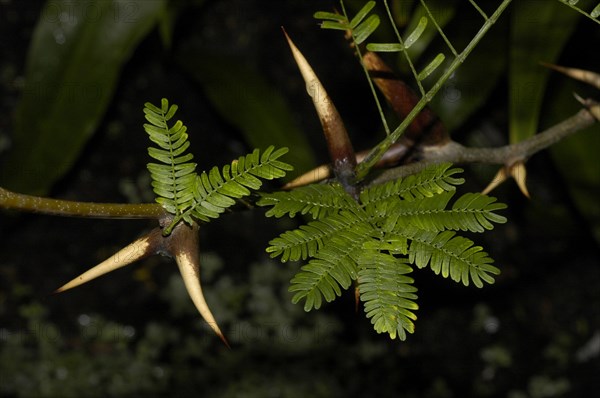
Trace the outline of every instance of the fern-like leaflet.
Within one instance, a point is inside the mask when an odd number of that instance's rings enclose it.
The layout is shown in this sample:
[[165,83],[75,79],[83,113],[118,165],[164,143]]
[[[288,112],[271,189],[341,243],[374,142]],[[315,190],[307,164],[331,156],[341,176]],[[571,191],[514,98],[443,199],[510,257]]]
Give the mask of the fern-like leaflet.
[[292,166],[277,159],[289,151],[286,147],[276,150],[271,145],[260,156],[260,152],[257,148],[252,153],[234,160],[231,164],[223,167],[221,173],[217,167],[213,167],[209,173],[204,172],[196,178],[195,191],[195,205],[189,210],[183,213],[183,217],[190,215],[200,220],[207,222],[212,218],[216,218],[227,208],[235,204],[234,198],[241,198],[250,194],[250,190],[258,190],[262,184],[261,179],[269,180],[285,176],[286,171],[293,170]]
[[153,189],[157,196],[156,200],[173,218],[170,224],[164,228],[163,235],[169,235],[174,227],[182,220],[189,224],[200,221],[207,222],[212,218],[216,218],[228,208],[236,203],[235,199],[239,199],[260,188],[264,179],[269,180],[285,176],[287,171],[293,170],[292,166],[277,159],[289,151],[285,148],[276,149],[271,145],[261,154],[257,148],[252,153],[240,157],[221,169],[214,167],[208,172],[195,173],[196,164],[190,162],[194,156],[186,151],[190,145],[185,125],[179,120],[170,127],[169,123],[177,111],[177,105],[169,106],[168,99],[162,99],[160,108],[149,103],[145,104],[144,112],[146,119],[150,124],[143,125],[151,140],[158,148],[148,147],[148,154],[162,164],[151,163],[147,165],[151,175]]
[[453,191],[456,186],[464,183],[464,179],[453,177],[454,175],[462,172],[463,170],[459,168],[451,168],[451,164],[445,163],[434,167],[428,168],[417,174],[412,175],[384,184],[375,186],[361,193],[360,200],[363,205],[367,205],[371,203],[383,201],[389,198],[400,197],[407,200],[411,200],[415,198],[431,197],[434,195],[447,191]]
[[307,265],[303,266],[293,279],[289,290],[296,293],[292,299],[295,304],[305,298],[304,310],[308,311],[320,308],[323,296],[327,302],[333,301],[336,297],[341,295],[340,287],[348,290],[352,280],[356,280],[358,269],[356,260],[363,250],[363,245],[375,232],[373,226],[365,222],[358,222],[350,228],[341,231],[337,234],[324,242],[323,247],[317,251]]
[[163,98],[160,109],[151,103],[145,103],[144,112],[146,120],[151,124],[144,124],[144,128],[150,138],[159,148],[148,147],[148,154],[162,164],[148,163],[147,167],[151,175],[153,189],[157,196],[156,201],[164,207],[166,211],[179,218],[183,213],[193,205],[194,199],[194,192],[193,187],[196,176],[195,169],[197,164],[189,162],[193,159],[192,153],[185,153],[190,144],[188,139],[187,129],[179,119],[173,126],[169,128],[169,122],[173,117],[178,109],[177,105],[169,105],[168,100]]
[[360,298],[365,304],[365,312],[377,331],[388,333],[393,340],[397,336],[402,340],[406,340],[406,331],[414,333],[414,322],[417,318],[413,311],[418,309],[416,292],[417,288],[413,286],[414,279],[405,275],[413,271],[406,259],[399,258],[372,250],[365,250],[358,259],[360,270],[358,276]]
[[291,281],[290,291],[294,292],[293,302],[304,300],[304,310],[318,309],[324,300],[329,302],[340,296],[342,291],[349,288],[353,280],[357,281],[361,299],[365,304],[365,311],[379,333],[387,333],[393,338],[405,339],[406,333],[414,330],[416,290],[412,285],[412,279],[405,276],[414,266],[421,268],[428,266],[436,273],[468,286],[471,282],[478,287],[494,282],[493,275],[500,274],[490,257],[470,240],[456,235],[456,231],[482,232],[493,228],[493,223],[503,223],[507,220],[494,212],[507,207],[491,197],[477,193],[463,194],[449,210],[448,205],[455,194],[457,186],[465,180],[454,175],[462,171],[446,163],[430,167],[415,175],[363,190],[360,195],[360,202],[355,202],[339,185],[304,187],[288,192],[263,194],[257,205],[272,207],[266,215],[280,217],[284,215],[311,214],[315,219],[297,229],[285,232],[271,241],[267,251],[274,257],[280,256],[283,262],[290,260],[309,260]]
[[[380,25],[380,17],[376,14],[370,14],[376,6],[375,0],[367,1],[353,17],[348,16],[344,4],[344,0],[340,0],[342,15],[329,12],[318,12],[314,14],[315,18],[322,21],[320,26],[324,29],[344,30],[351,39],[370,87],[382,121],[387,137],[374,147],[356,169],[356,177],[359,182],[369,174],[371,168],[377,163],[392,144],[396,142],[421,111],[435,96],[444,83],[452,76],[454,72],[467,58],[471,52],[508,6],[512,0],[503,0],[489,16],[481,10],[474,0],[470,0],[471,5],[480,13],[485,21],[478,32],[461,52],[456,49],[429,8],[426,1],[421,0],[420,4],[425,12],[413,28],[402,37],[394,21],[393,14],[387,0],[381,2],[386,12],[387,16],[397,40],[391,43],[366,43]],[[362,59],[364,49],[375,52],[400,52],[408,65],[421,94],[421,98],[411,111],[393,131],[389,127],[374,87],[373,81]],[[428,36],[426,28],[431,22],[447,46],[451,56],[447,62],[445,53],[440,52],[427,64],[418,70],[415,62],[407,50],[424,36]],[[428,90],[424,83],[427,78],[439,69],[443,69]],[[592,12],[595,16],[599,11],[595,8]],[[440,68],[444,63],[447,68]]]
[[349,198],[339,184],[323,184],[319,185],[308,185],[297,188],[293,199],[285,192],[276,192],[264,197],[262,203],[264,206],[269,205],[274,206],[265,214],[268,216],[274,216],[278,218],[288,214],[292,218],[298,213],[303,215],[310,214],[313,219],[317,219],[322,218],[326,215],[337,213],[341,210],[351,205],[354,201]]

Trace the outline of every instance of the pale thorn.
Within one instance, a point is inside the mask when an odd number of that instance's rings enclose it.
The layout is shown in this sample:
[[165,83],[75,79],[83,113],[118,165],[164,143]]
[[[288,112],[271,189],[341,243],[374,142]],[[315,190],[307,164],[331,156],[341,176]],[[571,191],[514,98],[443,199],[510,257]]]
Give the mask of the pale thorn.
[[202,317],[228,348],[230,347],[210,310],[204,297],[201,285],[199,269],[198,240],[198,225],[195,224],[191,227],[184,224],[181,224],[172,231],[172,240],[178,244],[170,246],[170,250],[175,259],[184,282],[187,291],[195,306]]
[[322,121],[325,120],[329,121],[337,116],[339,118],[330,98],[324,87],[316,75],[309,63],[284,30],[284,34],[291,50],[293,56],[304,80],[306,85],[306,90],[313,102],[317,112]]
[[156,248],[162,236],[159,228],[155,228],[149,233],[131,243],[104,261],[80,275],[56,290],[55,293],[63,292],[88,282],[96,278],[132,263],[149,255],[154,254]]
[[356,166],[356,156],[342,119],[329,95],[306,59],[284,30],[285,36],[297,65],[305,82],[307,91],[312,100],[313,104],[318,115],[322,126],[331,160],[334,174],[339,178],[342,184],[348,183],[347,177],[354,174],[354,169]]
[[514,178],[519,188],[523,195],[530,199],[530,195],[527,188],[526,183],[526,171],[525,164],[522,160],[514,163],[509,166],[504,166],[499,169],[497,173],[492,180],[488,185],[482,192],[482,194],[488,194],[506,180],[510,177]]
[[542,63],[542,65],[555,70],[564,74],[574,79],[581,81],[590,85],[596,88],[600,89],[600,74],[591,71],[580,69],[574,68],[570,68],[552,64]]
[[596,102],[591,100],[587,100],[583,98],[576,93],[573,93],[577,101],[581,103],[592,115],[593,117],[599,121],[600,121],[600,104]]
[[527,188],[526,183],[526,169],[524,161],[518,161],[510,166],[509,169],[510,174],[515,180],[519,188],[523,195],[530,199],[530,195]]
[[508,176],[507,172],[506,171],[506,167],[501,167],[496,174],[492,180],[488,185],[482,192],[482,194],[486,195],[488,194],[502,183],[507,180]]
[[295,188],[307,185],[318,182],[331,177],[331,168],[327,165],[322,165],[304,174],[285,184],[282,188],[286,190]]

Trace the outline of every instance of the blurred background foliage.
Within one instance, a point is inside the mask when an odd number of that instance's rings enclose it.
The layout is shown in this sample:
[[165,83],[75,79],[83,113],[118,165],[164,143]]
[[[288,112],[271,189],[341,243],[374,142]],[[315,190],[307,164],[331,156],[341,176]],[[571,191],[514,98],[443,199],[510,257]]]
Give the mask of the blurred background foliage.
[[[0,213],[0,396],[133,396],[142,395],[252,397],[323,397],[349,395],[428,397],[477,396],[540,397],[581,396],[598,387],[600,345],[600,202],[599,129],[596,125],[533,157],[527,164],[531,201],[524,199],[512,183],[505,183],[494,194],[509,205],[507,225],[476,239],[487,248],[503,272],[495,286],[480,290],[444,283],[422,271],[418,285],[421,304],[416,334],[402,344],[374,334],[362,315],[355,313],[351,294],[317,312],[305,313],[291,302],[287,287],[297,265],[272,263],[263,252],[268,240],[295,222],[263,219],[261,211],[232,214],[201,230],[202,273],[208,302],[233,347],[230,352],[213,336],[196,313],[171,262],[156,257],[57,297],[49,294],[62,283],[113,253],[152,224],[144,221],[83,220]],[[284,26],[313,65],[344,118],[357,150],[372,146],[383,137],[376,110],[356,59],[339,33],[319,30],[312,13],[340,7],[336,1],[194,0],[32,1],[0,0],[0,185],[20,191],[86,201],[137,202],[153,200],[145,165],[147,141],[141,127],[143,103],[165,97],[180,105],[180,117],[189,127],[192,150],[202,169],[227,162],[253,148],[276,144],[292,148],[286,160],[302,172],[327,159],[320,127],[279,27]],[[579,107],[571,92],[598,98],[598,92],[539,66],[540,61],[598,71],[600,27],[555,1],[522,0],[514,3],[432,104],[458,142],[479,146],[517,142],[572,115]],[[462,48],[482,23],[469,2],[432,0],[428,4],[457,48]],[[409,31],[424,11],[418,1],[390,0],[399,29]],[[420,66],[446,48],[431,26],[411,54]],[[466,173],[468,190],[482,190],[496,171],[493,167],[469,165]],[[381,27],[377,41],[390,41],[392,31]],[[408,71],[400,59],[389,59],[401,73]],[[347,1],[350,10],[359,10],[362,0]],[[492,11],[496,2],[481,2],[485,11]],[[593,2],[578,2],[583,9],[593,7]]]

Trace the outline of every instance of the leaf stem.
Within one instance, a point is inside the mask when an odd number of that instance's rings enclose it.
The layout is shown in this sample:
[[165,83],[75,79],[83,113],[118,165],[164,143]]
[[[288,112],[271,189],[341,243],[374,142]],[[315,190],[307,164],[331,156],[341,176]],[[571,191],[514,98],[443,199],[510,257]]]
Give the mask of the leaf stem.
[[[360,46],[356,41],[354,35],[354,33],[351,29],[350,34],[351,38],[362,68],[364,72],[372,94],[376,104],[384,130],[387,137],[391,131],[388,124],[380,101],[372,81],[370,77],[369,72],[363,61],[363,56],[361,51]],[[347,21],[349,20],[346,11],[343,0],[340,2],[342,10],[344,16]]]
[[[426,12],[440,35],[455,57],[457,57],[458,53],[445,34],[435,18],[424,0],[420,0],[421,3]],[[478,10],[480,10],[479,7]]]
[[[384,0],[383,4],[384,4],[387,14],[394,32],[398,41],[404,49],[404,42],[398,30],[397,26],[394,22],[393,16],[387,0]],[[421,82],[417,78],[418,74],[412,61],[406,49],[402,53],[406,60],[413,75],[414,76],[420,91],[421,95],[425,95],[425,92]]]
[[577,7],[569,2],[565,0],[557,0],[560,2],[566,6],[567,6],[579,13],[585,16],[592,21],[598,23],[596,24],[600,24],[600,20],[597,20],[599,19],[593,17],[590,13],[586,12],[580,8]]
[[433,98],[443,85],[452,75],[455,71],[465,60],[506,8],[510,4],[511,0],[504,0],[501,4],[485,23],[465,48],[454,60],[451,64],[430,90],[426,93],[402,122],[399,126],[368,154],[364,161],[359,164],[357,168],[357,180],[359,181],[365,178],[371,169],[379,160],[392,144],[397,141],[402,134],[419,113]]

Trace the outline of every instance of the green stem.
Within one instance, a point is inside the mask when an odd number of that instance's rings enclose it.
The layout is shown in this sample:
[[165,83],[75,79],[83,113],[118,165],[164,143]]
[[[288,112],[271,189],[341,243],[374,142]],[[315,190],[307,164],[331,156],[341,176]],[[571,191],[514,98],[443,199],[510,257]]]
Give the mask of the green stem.
[[595,22],[600,25],[600,20],[597,20],[599,19],[593,17],[590,13],[586,12],[580,8],[577,7],[569,2],[565,0],[558,0],[558,1],[567,6],[571,8],[577,12],[585,16],[594,22]]
[[[351,38],[362,68],[365,75],[370,88],[371,92],[376,104],[386,135],[389,135],[391,130],[388,125],[383,109],[376,91],[371,78],[369,72],[364,64],[363,60],[363,56],[361,51],[360,46],[355,39],[354,33],[351,29]],[[343,14],[347,21],[350,21],[346,12],[343,0],[339,3],[341,4]]]
[[45,198],[22,194],[12,192],[0,187],[0,208],[52,215],[76,217],[97,218],[107,218],[130,219],[136,218],[159,219],[165,215],[163,208],[158,204],[126,204],[104,203],[82,202]]
[[[398,30],[397,26],[394,22],[394,18],[390,8],[388,4],[387,0],[384,0],[384,5],[386,9],[387,14],[394,32],[398,41],[404,49],[404,42]],[[405,48],[403,52],[402,50],[403,55],[406,60],[413,75],[414,76],[420,91],[421,95],[425,95],[424,89],[421,81],[416,78],[418,74],[412,61]]]
[[[456,50],[447,37],[431,12],[429,8],[424,0],[420,0],[420,1],[422,5],[429,17],[432,22],[436,28],[438,32],[455,57],[459,56]],[[475,3],[474,6],[479,10],[480,10]]]
[[416,105],[399,126],[378,145],[375,147],[357,167],[357,180],[360,181],[366,177],[370,170],[380,159],[392,144],[396,142],[409,125],[423,108],[431,101],[443,85],[452,75],[455,71],[465,60],[506,8],[510,4],[511,0],[504,0],[494,13],[484,24],[475,36],[461,53],[456,57],[452,63],[440,78],[434,85]]

